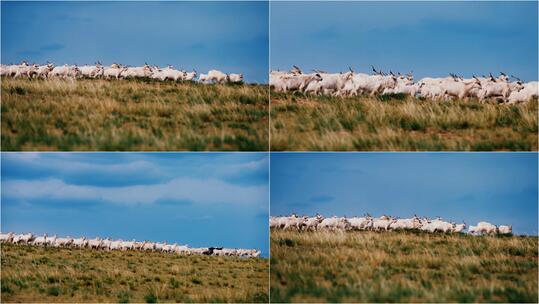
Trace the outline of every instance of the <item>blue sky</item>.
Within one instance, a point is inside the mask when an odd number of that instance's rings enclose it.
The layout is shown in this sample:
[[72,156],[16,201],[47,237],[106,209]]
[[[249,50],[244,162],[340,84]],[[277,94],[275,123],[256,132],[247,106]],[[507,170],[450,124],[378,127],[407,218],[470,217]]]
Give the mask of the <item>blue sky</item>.
[[205,72],[213,68],[229,72],[243,72],[247,82],[267,82],[268,60],[268,2],[82,2],[1,2],[2,63],[17,63],[24,59],[30,62],[45,62],[49,60],[57,64],[92,64],[98,60],[105,64],[116,62],[131,65],[141,65],[145,62],[162,66],[170,64],[177,68],[194,69]]
[[538,2],[473,2],[357,2],[274,2],[270,2],[271,44],[271,69],[288,69],[294,64],[308,70],[315,68],[330,71],[342,71],[351,66],[357,71],[370,72],[373,65],[386,71],[414,72],[416,79],[427,76],[445,76],[451,72],[469,77],[473,74],[497,74],[501,71],[528,80],[537,80],[538,52]]
[[268,154],[256,153],[2,153],[1,231],[27,232],[90,237],[97,236],[130,239],[175,242],[192,246],[222,246],[236,248],[258,248],[264,256],[268,257]]
[[536,153],[271,153],[271,215],[281,215],[293,213],[314,215],[317,211],[326,216],[339,215],[354,216],[367,212],[377,216],[384,214],[410,218],[414,214],[431,217],[440,216],[448,220],[463,221],[472,225],[483,219],[496,224],[512,224],[515,233],[537,235],[538,217],[538,179],[537,174],[538,162]]

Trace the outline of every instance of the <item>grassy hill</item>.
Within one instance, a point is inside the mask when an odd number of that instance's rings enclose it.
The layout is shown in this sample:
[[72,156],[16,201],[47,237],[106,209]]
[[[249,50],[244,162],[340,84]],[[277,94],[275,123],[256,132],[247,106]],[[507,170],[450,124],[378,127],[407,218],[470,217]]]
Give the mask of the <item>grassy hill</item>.
[[323,96],[305,96],[298,94],[285,94],[271,92],[271,150],[319,150],[354,150],[366,151],[370,150],[413,151],[488,151],[495,150],[538,151],[538,101],[516,105],[501,105],[489,103],[482,104],[476,101],[457,101],[443,102],[423,101],[399,95],[372,98],[363,96],[346,98]]
[[352,232],[348,233],[271,231],[271,265],[270,298],[271,302],[461,302],[538,302],[538,237],[477,237],[465,235],[454,235],[399,233]]
[[102,251],[86,249],[62,249],[3,244],[1,248],[1,302],[8,302],[188,302],[268,302],[268,259],[204,256],[184,256],[154,252],[136,252]]
[[268,111],[269,99],[267,85],[205,85],[197,83],[177,83],[146,80],[130,80],[114,81],[87,79],[74,81],[54,80],[34,80],[2,78],[1,90],[2,112],[2,147],[3,151],[26,150],[97,150],[101,151],[118,150],[157,150],[162,151],[195,150],[268,150]]

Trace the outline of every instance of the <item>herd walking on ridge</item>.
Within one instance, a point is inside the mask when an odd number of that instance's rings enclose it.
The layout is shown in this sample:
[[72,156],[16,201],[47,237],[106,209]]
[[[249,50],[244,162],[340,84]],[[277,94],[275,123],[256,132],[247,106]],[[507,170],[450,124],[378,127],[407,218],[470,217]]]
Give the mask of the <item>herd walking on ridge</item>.
[[50,236],[46,234],[42,236],[38,236],[31,233],[21,234],[11,233],[0,233],[0,242],[5,243],[30,245],[60,248],[84,248],[108,250],[118,250],[125,251],[129,250],[148,251],[153,251],[185,255],[200,255],[223,256],[233,256],[251,258],[259,257],[261,252],[255,249],[235,249],[219,247],[214,247],[192,248],[187,245],[172,244],[146,241],[142,242],[134,240],[129,241],[97,238],[89,239],[82,237],[78,238]]
[[[275,229],[305,231],[350,231],[354,230],[359,231],[363,230],[376,231],[417,230],[432,233],[440,232],[447,233],[465,233],[466,223],[460,223],[448,222],[439,217],[435,219],[422,218],[415,215],[411,218],[407,218],[403,219],[385,215],[378,217],[374,217],[369,214],[367,214],[362,217],[325,217],[319,214],[313,217],[309,216],[299,216],[294,213],[289,216],[278,216],[270,218],[270,228]],[[469,234],[477,235],[481,234],[496,235],[512,235],[512,226],[503,225],[497,226],[487,222],[481,221],[475,226],[470,225],[468,231]]]
[[[311,73],[304,73],[299,67],[295,66],[289,71],[271,71],[269,77],[269,85],[277,92],[299,92],[310,95],[351,96],[365,95],[374,96],[388,94],[402,94],[439,101],[455,99],[468,99],[473,98],[483,102],[490,100],[500,101],[504,103],[512,104],[531,101],[539,96],[539,85],[537,81],[525,82],[514,76],[509,76],[502,72],[496,78],[492,74],[467,78],[454,74],[440,78],[426,77],[415,82],[412,73],[404,74],[385,73],[372,67],[373,74],[355,73],[350,67],[348,72],[332,73],[316,70]],[[146,78],[164,81],[197,81],[201,83],[244,83],[243,73],[226,73],[213,69],[205,73],[198,74],[196,70],[191,71],[179,70],[170,65],[164,68],[146,63],[142,66],[132,67],[116,63],[106,66],[98,62],[94,65],[86,65],[80,66],[67,64],[56,66],[50,62],[44,65],[30,64],[24,61],[20,64],[0,65],[0,76],[7,76],[16,78],[67,79],[91,78],[112,79]]]
[[509,76],[502,72],[495,78],[490,72],[488,76],[474,77],[468,79],[454,74],[440,78],[425,77],[414,83],[414,76],[410,73],[405,75],[391,72],[387,74],[372,67],[373,74],[355,73],[350,67],[348,72],[330,73],[314,69],[312,73],[305,73],[296,65],[289,71],[271,71],[269,79],[270,86],[277,92],[299,92],[310,95],[349,96],[367,95],[374,96],[388,94],[403,94],[438,101],[456,99],[460,100],[473,98],[482,102],[493,100],[511,104],[530,101],[538,97],[539,87],[537,81],[525,82],[514,76]]
[[196,70],[190,72],[183,70],[179,70],[170,65],[164,68],[155,65],[151,66],[146,63],[142,66],[132,67],[115,63],[109,66],[105,66],[98,62],[94,65],[86,65],[80,66],[67,64],[56,66],[52,63],[48,63],[44,65],[30,64],[25,61],[17,65],[0,65],[0,76],[7,76],[17,78],[25,78],[32,79],[36,78],[45,79],[51,79],[55,78],[72,80],[82,78],[99,79],[118,79],[141,78],[148,78],[163,81],[196,81],[198,75],[198,81],[205,84],[212,83],[243,83],[243,73],[225,73],[221,71],[213,69],[205,74],[202,73],[198,74]]

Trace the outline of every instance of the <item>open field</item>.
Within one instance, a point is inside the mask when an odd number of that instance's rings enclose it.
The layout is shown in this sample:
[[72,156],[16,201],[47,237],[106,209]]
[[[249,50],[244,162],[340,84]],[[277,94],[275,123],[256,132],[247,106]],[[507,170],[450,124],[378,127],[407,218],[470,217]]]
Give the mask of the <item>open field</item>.
[[437,235],[418,233],[399,233],[353,232],[347,233],[278,231],[271,231],[271,280],[270,302],[487,302],[538,302],[538,237],[478,237],[466,235]]
[[1,251],[1,294],[2,302],[164,302],[268,302],[268,260],[259,258],[243,258],[204,256],[184,256],[154,252],[137,252],[99,251],[87,249],[66,249],[35,247],[22,245],[2,244]]
[[113,81],[89,79],[72,81],[56,80],[34,80],[2,78],[1,90],[2,132],[2,149],[6,151],[25,150],[96,150],[103,151],[132,150],[157,150],[162,151],[191,150],[268,150],[268,93],[266,85],[206,85],[195,83],[177,83],[146,80],[129,80]]
[[482,104],[476,101],[459,101],[443,102],[423,101],[396,95],[394,99],[383,96],[377,98],[363,97],[352,97],[306,96],[298,94],[287,94],[271,92],[271,149],[277,151],[306,151],[310,150],[325,151],[345,150],[352,151],[388,150],[393,151],[486,151],[500,150],[521,151],[538,151],[538,105],[537,100],[524,104],[514,105]]

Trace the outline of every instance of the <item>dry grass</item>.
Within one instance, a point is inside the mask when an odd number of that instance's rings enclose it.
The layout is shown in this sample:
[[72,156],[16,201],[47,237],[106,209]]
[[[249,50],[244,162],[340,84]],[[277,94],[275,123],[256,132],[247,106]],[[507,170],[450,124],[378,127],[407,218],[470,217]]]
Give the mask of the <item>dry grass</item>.
[[366,232],[344,233],[318,232],[300,233],[292,231],[271,231],[271,285],[270,302],[534,302],[538,302],[538,237],[476,237],[465,235],[437,235],[418,233],[384,233]]
[[143,80],[108,81],[104,80],[79,80],[75,81],[53,80],[31,80],[3,78],[1,86],[2,134],[2,151],[57,150],[95,150],[102,151],[129,150],[133,151],[148,150],[168,151],[185,150],[243,150],[256,151],[268,149],[268,107],[269,101],[267,85],[204,85],[196,83],[178,83]]
[[476,101],[459,101],[443,102],[423,101],[410,98],[383,98],[357,97],[345,98],[321,96],[308,97],[297,94],[284,94],[271,92],[271,149],[278,151],[357,151],[502,151],[538,151],[538,102],[534,101],[526,104],[514,105],[481,104]]
[[268,302],[268,259],[250,259],[230,257],[184,256],[154,252],[143,252],[131,251],[127,252],[47,248],[5,244],[1,249],[1,302],[183,302]]

